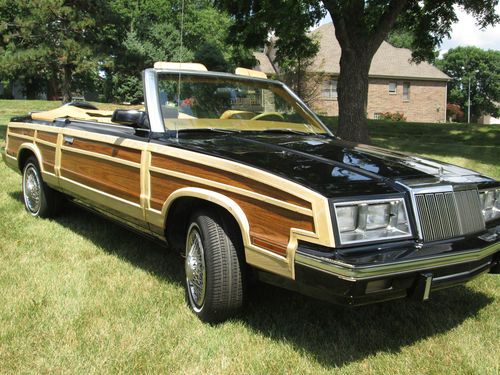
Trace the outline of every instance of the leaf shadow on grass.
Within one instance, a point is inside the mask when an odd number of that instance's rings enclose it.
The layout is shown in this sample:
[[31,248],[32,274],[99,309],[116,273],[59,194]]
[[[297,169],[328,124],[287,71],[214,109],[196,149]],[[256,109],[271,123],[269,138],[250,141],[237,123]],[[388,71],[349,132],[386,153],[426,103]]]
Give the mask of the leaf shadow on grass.
[[[236,320],[242,323],[249,330],[278,342],[282,342],[293,346],[297,352],[312,357],[326,368],[336,368],[381,352],[394,353],[421,340],[445,333],[463,323],[466,319],[474,317],[485,307],[494,301],[492,297],[465,287],[458,287],[433,293],[430,301],[423,303],[402,300],[355,308],[340,307],[265,284],[257,284],[251,288],[249,300],[243,312]],[[68,209],[54,220],[66,228],[91,241],[102,250],[151,273],[165,282],[181,285],[183,281],[183,270],[181,257],[152,240],[146,239],[98,215],[76,206],[68,205]],[[12,199],[20,199],[20,192],[10,192]]]

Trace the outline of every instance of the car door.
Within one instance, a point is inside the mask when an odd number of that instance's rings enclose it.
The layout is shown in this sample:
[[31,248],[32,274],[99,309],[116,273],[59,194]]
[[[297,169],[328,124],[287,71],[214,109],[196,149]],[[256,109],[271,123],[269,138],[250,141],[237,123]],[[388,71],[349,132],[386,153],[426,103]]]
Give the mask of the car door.
[[141,199],[141,164],[142,152],[147,148],[148,138],[146,134],[139,136],[135,134],[134,129],[124,126],[88,122],[72,121],[63,128],[63,140],[60,150],[60,185],[63,190],[111,216],[141,227],[146,227]]

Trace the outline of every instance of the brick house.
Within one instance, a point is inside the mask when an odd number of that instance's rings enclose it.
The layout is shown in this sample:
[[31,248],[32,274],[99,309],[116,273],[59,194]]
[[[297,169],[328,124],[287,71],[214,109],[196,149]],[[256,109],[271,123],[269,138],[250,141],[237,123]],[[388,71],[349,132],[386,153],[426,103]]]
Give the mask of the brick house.
[[[384,41],[373,58],[369,73],[369,87],[367,109],[368,118],[377,118],[382,112],[402,112],[408,121],[429,122],[446,122],[447,83],[450,78],[436,67],[428,63],[424,62],[417,64],[411,62],[411,51],[404,48],[397,48]],[[322,78],[313,101],[309,103],[316,112],[330,116],[338,116],[337,87],[337,81],[340,70],[340,60],[341,50],[335,35],[333,23],[328,23],[311,32],[311,36],[320,42],[320,50],[308,70],[312,74],[321,74]],[[260,63],[257,68],[270,74],[276,73],[275,68],[272,63],[275,54],[271,47],[254,55]]]

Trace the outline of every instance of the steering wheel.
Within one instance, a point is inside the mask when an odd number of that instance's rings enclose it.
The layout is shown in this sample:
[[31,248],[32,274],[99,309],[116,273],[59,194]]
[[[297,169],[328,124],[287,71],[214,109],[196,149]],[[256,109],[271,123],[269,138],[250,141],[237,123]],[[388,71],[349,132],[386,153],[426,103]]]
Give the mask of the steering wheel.
[[266,117],[275,117],[280,120],[284,120],[284,118],[282,114],[277,112],[264,112],[262,113],[257,115],[250,119],[253,120],[260,120]]

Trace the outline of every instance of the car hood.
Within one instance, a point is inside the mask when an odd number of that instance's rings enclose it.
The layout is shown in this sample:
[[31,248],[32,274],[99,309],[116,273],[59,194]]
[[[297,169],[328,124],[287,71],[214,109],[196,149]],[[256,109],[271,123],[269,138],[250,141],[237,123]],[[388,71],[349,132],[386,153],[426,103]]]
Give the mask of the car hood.
[[235,133],[229,134],[219,133],[207,137],[206,133],[200,134],[195,132],[182,134],[175,140],[169,139],[169,143],[179,147],[243,163],[269,172],[294,181],[310,188],[327,197],[335,197],[371,194],[386,194],[404,190],[404,185],[408,186],[450,183],[457,184],[477,184],[493,181],[470,170],[424,158],[371,146],[342,141],[332,137],[272,134],[256,134]]

